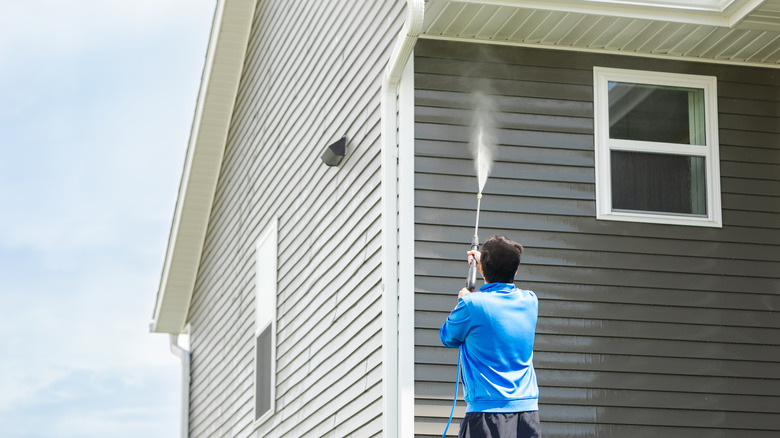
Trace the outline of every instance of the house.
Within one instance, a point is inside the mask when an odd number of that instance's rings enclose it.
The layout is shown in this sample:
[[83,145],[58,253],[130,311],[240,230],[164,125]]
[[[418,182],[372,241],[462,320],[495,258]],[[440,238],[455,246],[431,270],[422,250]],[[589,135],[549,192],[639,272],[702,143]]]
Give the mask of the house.
[[[454,393],[456,352],[440,345],[437,332],[466,276],[464,258],[474,228],[476,181],[469,149],[472,92],[483,91],[494,99],[497,152],[482,202],[480,237],[503,233],[527,246],[517,283],[541,297],[534,357],[541,389],[540,412],[545,437],[770,437],[780,433],[780,72],[780,0],[602,0],[427,0],[345,1],[219,0],[151,328],[154,333],[168,333],[183,365],[183,437],[441,436]],[[320,159],[325,147],[346,137],[346,155],[338,166],[326,166]],[[186,332],[190,346],[185,350],[176,339]]]

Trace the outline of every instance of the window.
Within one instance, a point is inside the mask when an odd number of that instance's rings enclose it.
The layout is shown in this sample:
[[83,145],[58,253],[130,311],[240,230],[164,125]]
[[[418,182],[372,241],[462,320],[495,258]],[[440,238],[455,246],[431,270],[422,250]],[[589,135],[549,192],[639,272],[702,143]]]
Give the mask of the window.
[[263,422],[274,413],[275,407],[276,338],[277,274],[277,223],[275,220],[265,231],[257,244],[256,253],[255,314],[256,318],[255,331],[255,417],[256,422]]
[[721,227],[720,186],[717,128],[716,78],[712,77],[613,69],[594,67],[594,117],[596,160],[596,199],[598,219],[685,225]]

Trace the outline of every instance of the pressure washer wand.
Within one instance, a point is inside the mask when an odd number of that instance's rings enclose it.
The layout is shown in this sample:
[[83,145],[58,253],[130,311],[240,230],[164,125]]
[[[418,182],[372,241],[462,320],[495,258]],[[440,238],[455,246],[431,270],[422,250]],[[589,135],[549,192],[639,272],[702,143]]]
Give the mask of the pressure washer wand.
[[[477,205],[475,229],[471,244],[471,250],[475,251],[479,250],[479,245],[478,230],[480,206],[481,206],[482,193],[480,191],[477,195]],[[473,292],[476,288],[477,263],[475,257],[470,264],[466,281],[466,287],[468,290]]]

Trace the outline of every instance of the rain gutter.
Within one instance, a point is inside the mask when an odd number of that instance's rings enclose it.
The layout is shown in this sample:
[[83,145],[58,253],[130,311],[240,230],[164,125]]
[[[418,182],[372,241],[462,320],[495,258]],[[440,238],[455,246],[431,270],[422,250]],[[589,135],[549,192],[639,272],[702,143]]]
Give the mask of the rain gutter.
[[189,411],[190,379],[190,351],[178,345],[178,334],[169,334],[170,349],[173,354],[180,359],[182,368],[181,393],[181,438],[188,438],[189,426]]

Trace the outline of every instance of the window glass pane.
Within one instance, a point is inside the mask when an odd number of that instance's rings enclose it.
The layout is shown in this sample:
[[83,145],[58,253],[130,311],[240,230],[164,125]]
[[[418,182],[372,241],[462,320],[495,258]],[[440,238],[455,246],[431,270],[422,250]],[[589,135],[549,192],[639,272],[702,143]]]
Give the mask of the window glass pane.
[[706,197],[705,158],[698,156],[672,155],[621,151],[611,151],[612,191],[612,209],[617,210],[624,210],[701,215],[707,215]]
[[256,370],[255,419],[259,418],[271,409],[272,385],[272,332],[272,325],[269,324],[256,338]]
[[705,145],[704,106],[704,89],[672,87],[608,81],[610,138],[619,139],[697,145]]

